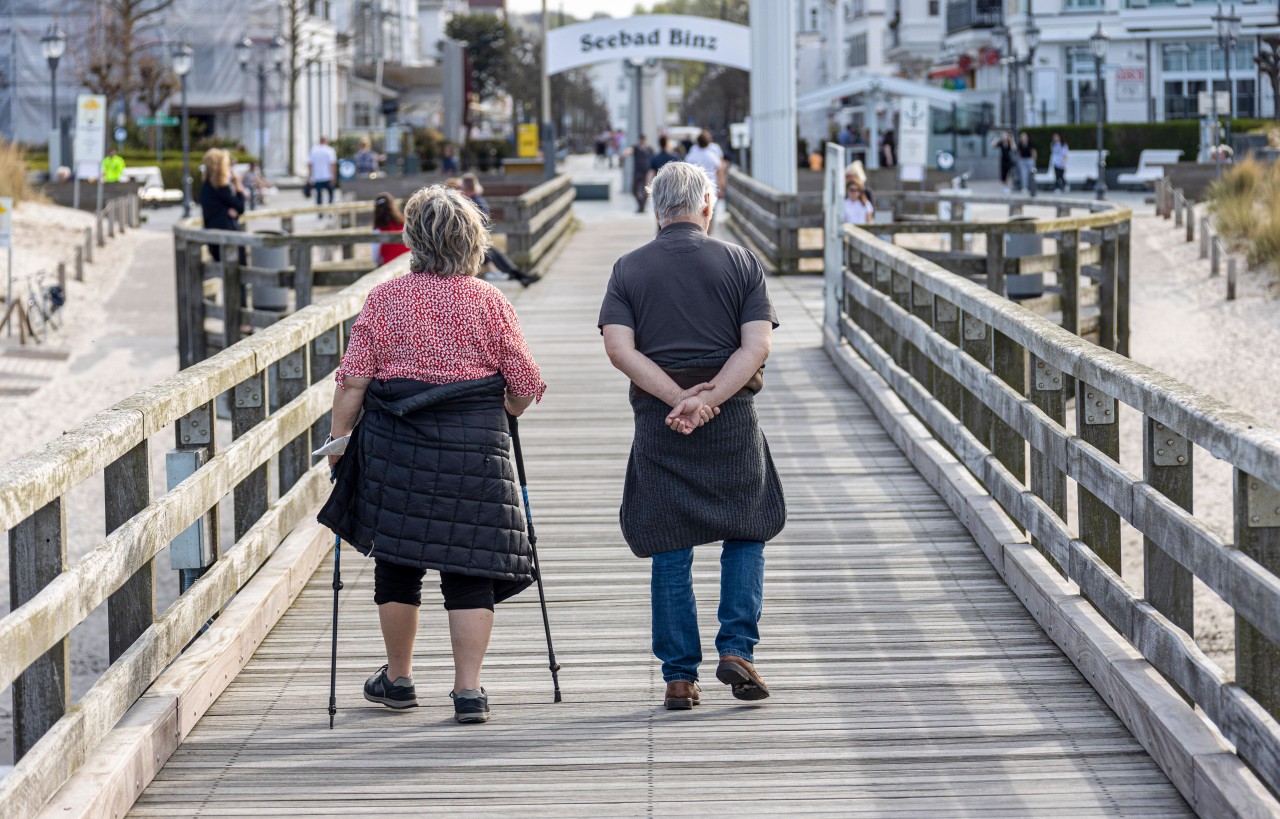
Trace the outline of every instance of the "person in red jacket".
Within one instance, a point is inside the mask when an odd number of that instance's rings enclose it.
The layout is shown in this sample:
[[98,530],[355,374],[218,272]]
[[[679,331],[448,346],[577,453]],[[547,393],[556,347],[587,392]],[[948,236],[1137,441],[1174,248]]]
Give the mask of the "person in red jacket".
[[[376,232],[385,233],[389,232],[402,233],[404,225],[404,218],[392,195],[388,193],[381,193],[375,198],[374,227]],[[388,263],[397,257],[408,252],[407,246],[401,243],[385,243],[374,246],[374,260],[380,266]]]

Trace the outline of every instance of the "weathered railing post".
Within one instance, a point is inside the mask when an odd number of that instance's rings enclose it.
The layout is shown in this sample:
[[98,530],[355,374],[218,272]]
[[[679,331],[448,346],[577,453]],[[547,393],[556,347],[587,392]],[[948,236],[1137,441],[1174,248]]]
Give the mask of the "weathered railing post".
[[[275,385],[273,392],[276,404],[272,407],[273,413],[302,394],[307,389],[309,382],[308,345],[293,351],[282,358],[274,367],[271,376]],[[293,487],[311,465],[310,429],[307,429],[282,448],[279,455],[279,490],[282,495]]]
[[296,309],[300,310],[311,303],[312,299],[313,276],[312,269],[312,246],[305,242],[298,242],[292,246],[294,273],[294,283]]
[[[1272,574],[1280,573],[1280,490],[1236,469],[1234,485],[1234,525],[1236,546]],[[1248,692],[1273,716],[1280,716],[1280,649],[1246,620],[1236,615],[1236,680]]]
[[[11,611],[30,600],[66,569],[66,516],[63,500],[59,498],[51,502],[17,525],[9,532],[9,562]],[[29,666],[13,683],[13,745],[15,762],[28,752],[70,707],[69,638],[64,638]]]
[[[993,331],[993,370],[996,376],[1007,384],[1017,393],[1023,395],[1027,394],[1026,361],[1026,350],[1000,331]],[[993,422],[991,451],[1018,481],[1026,482],[1026,441],[1015,429],[997,416]]]
[[[109,660],[114,663],[154,621],[156,588],[155,563],[153,559],[148,561],[108,598]],[[104,469],[105,529],[108,536],[150,503],[150,465],[148,440],[144,440]]]
[[1200,216],[1200,238],[1199,259],[1207,259],[1209,255],[1209,245],[1211,238],[1210,217],[1206,216]]
[[1005,255],[1004,234],[993,230],[986,233],[986,244],[987,264],[986,268],[987,280],[987,288],[998,295],[1005,296]]
[[[960,325],[960,316],[958,308],[953,304],[940,297],[934,297],[933,302],[933,314],[931,318],[931,325],[936,332],[959,349],[962,345]],[[935,367],[934,372],[935,393],[942,404],[958,419],[963,418],[961,389],[957,381],[947,374],[944,367]]]
[[1073,229],[1061,232],[1058,239],[1059,273],[1059,285],[1062,290],[1062,327],[1075,335],[1079,335],[1080,331],[1079,293],[1080,289],[1080,266],[1079,262],[1080,234],[1079,230]]
[[[1119,403],[1100,389],[1082,381],[1076,381],[1076,428],[1078,437],[1095,448],[1112,461],[1119,460],[1119,430],[1118,419]],[[1121,537],[1120,516],[1104,501],[1082,487],[1078,487],[1079,534],[1082,541],[1118,574],[1121,572]]]
[[1118,276],[1116,230],[1114,227],[1103,227],[1098,231],[1099,241],[1099,268],[1100,272],[1099,295],[1100,322],[1099,327],[1099,346],[1109,350],[1116,350],[1117,320],[1117,294]]
[[[1065,408],[1066,404],[1065,379],[1062,372],[1031,354],[1030,359],[1031,385],[1028,394],[1032,402],[1060,427],[1065,427]],[[1030,449],[1030,486],[1033,493],[1040,498],[1065,522],[1067,518],[1067,493],[1066,475],[1052,464],[1048,457],[1032,445]],[[1059,570],[1065,573],[1067,567],[1058,566]],[[1045,552],[1046,557],[1056,565],[1055,561]]]
[[178,238],[175,242],[175,263],[178,324],[178,348],[180,369],[186,369],[205,358],[205,340],[203,294],[203,265],[201,255],[201,245]]
[[[927,326],[932,326],[934,309],[934,295],[926,288],[914,283],[910,283],[911,292],[909,309],[912,315],[918,318]],[[924,351],[912,345],[911,353],[913,378],[932,394],[935,390],[934,376],[936,368]]]
[[[350,229],[353,223],[353,214],[346,212],[342,212],[339,217],[339,224],[341,229],[345,230]],[[341,252],[342,258],[349,260],[354,258],[354,245],[347,243],[343,243]]]
[[1231,301],[1235,300],[1237,296],[1237,257],[1233,255],[1229,255],[1227,261],[1226,300]]
[[82,246],[77,245],[74,250],[74,279],[79,282],[84,282],[84,250]]
[[243,300],[243,289],[241,285],[241,272],[239,260],[240,246],[224,244],[220,248],[222,274],[222,295],[224,316],[223,329],[223,349],[227,349],[241,338],[241,311]]
[[1172,198],[1174,217],[1174,227],[1179,228],[1183,226],[1184,210],[1183,193],[1181,189],[1176,189]]
[[1195,241],[1195,216],[1194,203],[1188,200],[1185,205],[1186,213],[1185,217],[1186,233],[1186,241],[1190,243]]
[[[267,418],[267,373],[259,371],[241,382],[233,389],[232,424],[232,440],[238,439]],[[233,491],[234,519],[234,533],[237,541],[266,513],[268,497],[268,464],[263,464],[249,474]]]
[[[1193,464],[1193,449],[1188,440],[1154,419],[1146,417],[1144,427],[1143,479],[1157,491],[1188,512],[1192,509],[1194,477]],[[1144,537],[1144,586],[1146,599],[1177,626],[1190,634],[1194,634],[1193,577],[1191,571],[1177,563],[1149,537]]]
[[826,332],[838,337],[840,333],[840,312],[843,301],[844,284],[842,224],[843,210],[841,203],[844,195],[843,186],[844,146],[828,142],[825,147],[824,203],[824,328]]
[[85,262],[92,264],[94,259],[93,252],[94,245],[93,234],[93,229],[87,226],[84,230],[83,243]]
[[[337,368],[341,361],[341,326],[335,326],[318,335],[311,343],[310,356],[310,376],[309,383],[314,384],[329,377]],[[312,441],[318,446],[328,435],[332,426],[331,411],[322,415],[314,424],[311,431]]]
[[[962,317],[962,337],[963,352],[969,355],[988,370],[992,370],[992,353],[991,330],[987,325],[975,316],[963,312]],[[979,443],[990,450],[992,430],[992,415],[982,397],[968,389],[964,389],[962,396],[963,422]]]
[[1220,267],[1222,251],[1222,246],[1218,237],[1214,236],[1210,241],[1211,254],[1210,275],[1211,279],[1220,275]]
[[[176,448],[166,454],[167,487],[171,490],[206,464],[215,453],[215,411],[213,402],[208,402],[194,409],[176,422]],[[208,512],[175,538],[170,547],[171,568],[179,572],[180,590],[184,592],[218,559],[219,513],[215,504]]]
[[1113,349],[1121,355],[1128,356],[1131,319],[1130,293],[1131,289],[1131,261],[1130,257],[1131,243],[1131,224],[1127,219],[1115,225],[1115,247],[1114,251],[1115,284],[1114,299],[1115,333]]

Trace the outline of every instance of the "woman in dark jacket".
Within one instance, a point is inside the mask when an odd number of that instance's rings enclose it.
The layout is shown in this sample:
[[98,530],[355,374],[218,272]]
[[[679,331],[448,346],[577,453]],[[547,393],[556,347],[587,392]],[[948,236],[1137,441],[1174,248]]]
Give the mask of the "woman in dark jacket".
[[422,582],[426,569],[438,570],[450,625],[455,667],[453,698],[458,722],[486,722],[490,713],[479,675],[492,628],[494,605],[527,588],[533,580],[531,556],[510,456],[507,414],[519,416],[545,389],[512,307],[500,290],[478,277],[489,241],[484,217],[468,197],[438,184],[414,193],[404,208],[404,239],[411,252],[410,273],[373,287],[354,327],[337,376],[330,439],[351,435],[345,454],[336,460],[335,489],[318,518],[358,550],[375,559],[374,586],[388,662],[364,684],[365,698],[397,709],[418,705],[411,670]]
[[[206,152],[203,162],[203,180],[199,193],[204,228],[235,231],[240,229],[238,218],[246,209],[246,192],[233,170],[229,153],[225,149],[213,148]],[[220,245],[209,244],[210,254],[215,261],[221,261]],[[243,248],[241,252],[241,264],[245,261]]]

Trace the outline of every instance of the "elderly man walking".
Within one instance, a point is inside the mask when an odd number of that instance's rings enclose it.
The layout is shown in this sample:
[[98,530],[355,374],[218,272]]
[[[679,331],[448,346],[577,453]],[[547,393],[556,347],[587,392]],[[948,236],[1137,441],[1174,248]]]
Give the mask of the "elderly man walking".
[[783,491],[755,412],[754,396],[763,386],[763,369],[778,322],[759,260],[751,252],[707,235],[716,199],[714,181],[697,165],[675,162],[662,167],[649,189],[659,227],[658,238],[618,259],[613,269],[598,321],[611,362],[631,379],[630,398],[636,424],[620,514],[623,536],[636,556],[651,558],[652,644],[666,682],[665,708],[688,710],[700,703],[699,670],[702,656],[692,579],[693,546],[722,541],[717,676],[739,700],[762,700],[770,691],[753,666],[763,599],[764,545],[782,531],[786,515]]

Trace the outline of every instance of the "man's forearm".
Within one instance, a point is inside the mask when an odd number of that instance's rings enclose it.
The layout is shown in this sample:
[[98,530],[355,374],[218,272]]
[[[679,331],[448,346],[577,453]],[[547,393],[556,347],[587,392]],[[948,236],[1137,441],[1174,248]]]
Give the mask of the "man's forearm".
[[613,360],[614,366],[625,374],[630,380],[647,393],[674,407],[683,391],[663,369],[642,353],[633,349],[620,354]]
[[768,355],[757,351],[740,347],[730,357],[713,380],[714,389],[700,396],[710,406],[717,407],[738,393],[759,370]]

